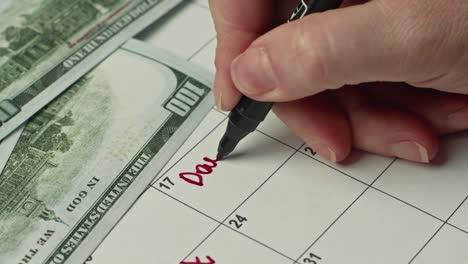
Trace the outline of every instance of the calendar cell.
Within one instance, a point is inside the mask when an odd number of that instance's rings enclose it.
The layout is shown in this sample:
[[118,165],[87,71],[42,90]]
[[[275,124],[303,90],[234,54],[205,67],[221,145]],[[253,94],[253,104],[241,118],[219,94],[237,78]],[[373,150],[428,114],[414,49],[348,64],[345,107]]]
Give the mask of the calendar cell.
[[92,261],[88,264],[98,264],[111,263],[115,264],[142,263],[175,263],[174,260],[181,259],[193,248],[193,245],[199,243],[215,228],[217,223],[176,201],[164,194],[150,187],[143,195],[104,241],[98,249],[92,256]]
[[465,161],[468,154],[468,138],[462,135],[458,135],[445,139],[440,147],[440,155],[431,165],[414,163],[400,160],[394,163],[376,183],[376,187],[442,219],[446,220],[464,200],[468,193],[468,162]]
[[[364,190],[366,186],[308,157],[301,153],[297,153],[256,193],[241,207],[234,213],[249,219],[241,227],[237,226],[238,230],[254,238],[275,248],[288,255],[297,257],[316,239],[324,232],[327,228]],[[237,220],[233,217],[227,221],[231,227],[236,228],[230,221]]]
[[324,263],[333,264],[341,264],[350,262],[364,264],[381,264],[408,263],[411,259],[428,240],[440,226],[441,222],[393,198],[370,188],[337,222],[310,250],[323,257]]
[[224,160],[218,162],[214,161],[219,141],[224,133],[228,122],[224,122],[190,152],[165,175],[175,184],[170,188],[161,188],[161,179],[154,186],[220,221],[224,219],[267,179],[293,154],[294,150],[258,132],[254,132],[243,140],[232,154]]

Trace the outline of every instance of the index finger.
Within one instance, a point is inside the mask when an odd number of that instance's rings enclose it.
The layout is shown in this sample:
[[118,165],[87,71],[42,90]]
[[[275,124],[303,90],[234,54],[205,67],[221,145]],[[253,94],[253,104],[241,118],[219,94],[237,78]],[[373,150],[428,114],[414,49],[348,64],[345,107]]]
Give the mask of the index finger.
[[274,0],[238,0],[234,1],[214,0],[209,0],[210,7],[217,33],[217,37],[218,43],[215,62],[216,66],[215,91],[215,96],[217,105],[221,110],[228,111],[232,109],[237,103],[241,96],[240,92],[236,89],[231,77],[230,69],[232,61],[239,55],[246,50],[251,43],[258,37],[267,31],[272,28],[274,16],[273,9]]

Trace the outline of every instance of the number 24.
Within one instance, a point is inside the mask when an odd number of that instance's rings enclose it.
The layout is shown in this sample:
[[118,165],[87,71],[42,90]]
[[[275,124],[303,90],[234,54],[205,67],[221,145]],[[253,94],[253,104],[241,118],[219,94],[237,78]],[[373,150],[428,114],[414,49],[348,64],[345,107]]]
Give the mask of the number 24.
[[244,224],[242,223],[247,221],[247,218],[239,215],[238,214],[235,216],[236,218],[237,219],[233,219],[228,222],[230,225],[234,225],[236,229],[240,229],[243,225]]

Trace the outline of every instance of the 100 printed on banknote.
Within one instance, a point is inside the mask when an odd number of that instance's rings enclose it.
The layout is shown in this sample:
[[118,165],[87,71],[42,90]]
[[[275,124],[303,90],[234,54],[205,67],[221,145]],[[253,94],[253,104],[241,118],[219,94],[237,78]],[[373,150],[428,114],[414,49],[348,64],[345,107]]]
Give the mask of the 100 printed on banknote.
[[156,20],[183,0],[0,0],[0,140],[10,133],[67,88],[74,82],[116,49],[125,41]]

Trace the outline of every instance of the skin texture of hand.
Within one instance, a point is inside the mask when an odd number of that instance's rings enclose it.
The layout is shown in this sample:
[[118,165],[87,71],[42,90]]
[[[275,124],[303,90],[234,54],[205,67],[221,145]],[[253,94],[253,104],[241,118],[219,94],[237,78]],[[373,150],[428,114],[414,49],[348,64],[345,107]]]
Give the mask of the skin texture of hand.
[[439,136],[468,129],[468,0],[399,0],[345,1],[342,8],[312,15],[290,23],[284,23],[297,5],[299,0],[210,0],[210,6],[218,35],[216,62],[215,96],[218,107],[225,111],[231,110],[237,103],[242,94],[257,100],[276,102],[274,111],[294,132],[323,157],[336,162],[346,158],[353,147],[378,154],[427,163],[435,157],[438,151]]

